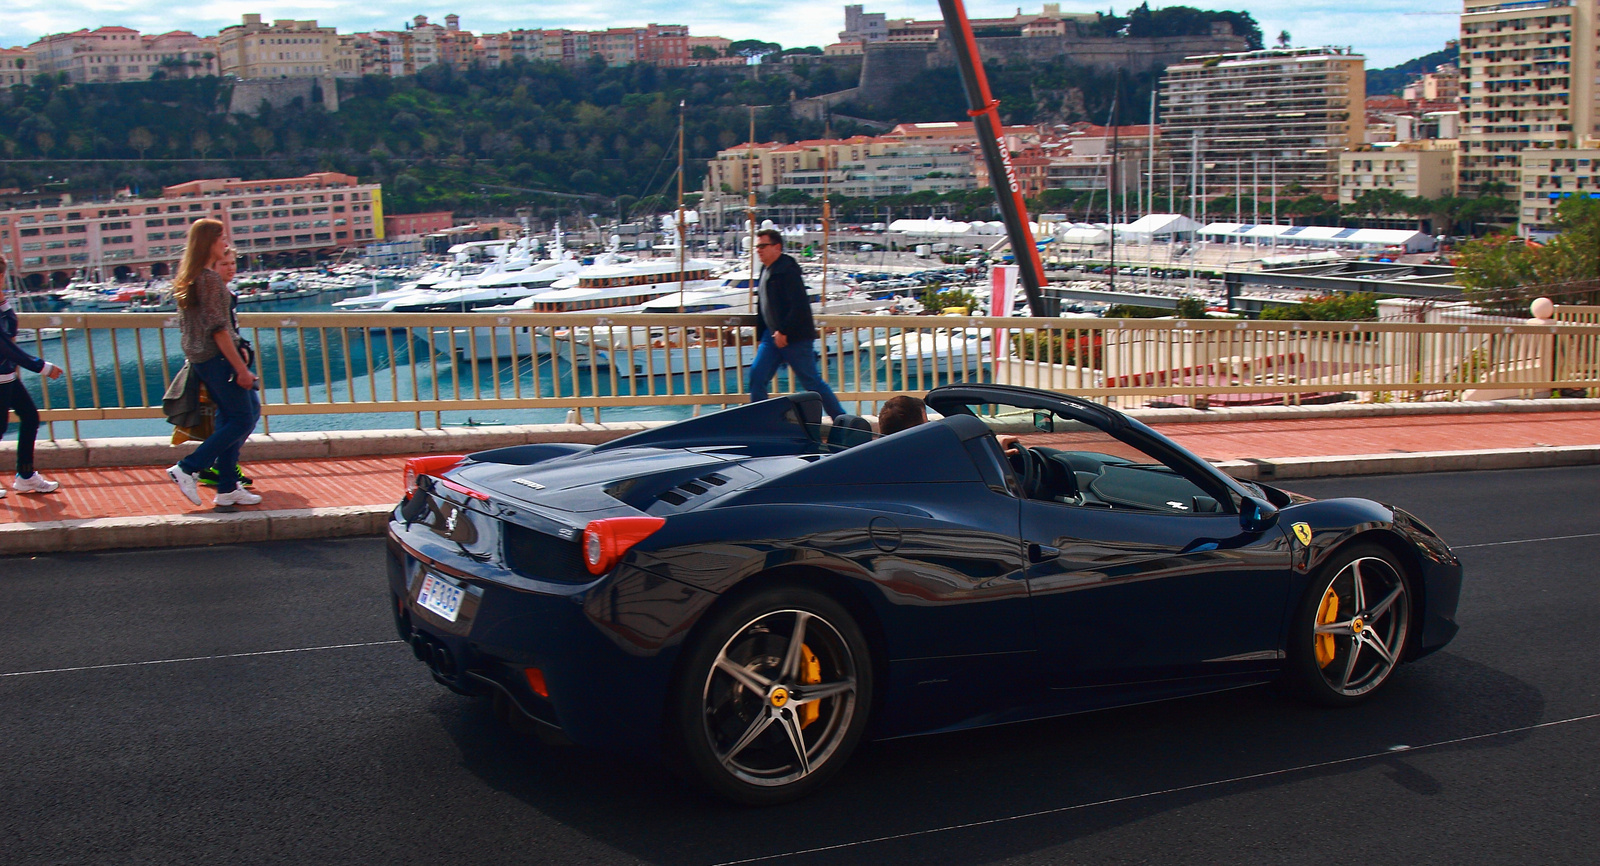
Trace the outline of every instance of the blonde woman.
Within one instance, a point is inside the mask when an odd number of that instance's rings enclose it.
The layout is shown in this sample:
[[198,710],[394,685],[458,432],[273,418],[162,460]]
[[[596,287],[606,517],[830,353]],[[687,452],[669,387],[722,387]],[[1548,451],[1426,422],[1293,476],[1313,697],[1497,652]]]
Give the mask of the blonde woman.
[[260,405],[256,390],[257,378],[250,368],[245,344],[239,334],[235,314],[236,299],[214,267],[230,252],[221,221],[201,218],[190,225],[185,252],[171,290],[179,312],[183,351],[193,375],[198,375],[207,389],[216,412],[214,431],[196,450],[166,471],[187,499],[199,506],[198,473],[215,467],[218,481],[214,505],[224,507],[259,504],[261,497],[239,486],[237,464],[240,450],[259,419]]

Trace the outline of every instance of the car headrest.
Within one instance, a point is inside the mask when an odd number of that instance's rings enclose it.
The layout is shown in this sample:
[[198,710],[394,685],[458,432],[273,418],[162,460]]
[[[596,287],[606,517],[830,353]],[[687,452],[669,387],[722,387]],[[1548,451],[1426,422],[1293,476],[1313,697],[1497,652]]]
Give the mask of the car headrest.
[[852,414],[842,414],[835,417],[828,435],[828,445],[840,448],[848,448],[872,440],[871,424],[863,417]]

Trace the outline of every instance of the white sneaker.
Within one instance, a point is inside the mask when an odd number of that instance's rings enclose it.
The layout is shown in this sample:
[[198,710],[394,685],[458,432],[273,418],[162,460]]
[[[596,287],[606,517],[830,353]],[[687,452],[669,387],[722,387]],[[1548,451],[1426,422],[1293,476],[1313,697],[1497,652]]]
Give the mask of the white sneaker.
[[216,506],[251,506],[259,504],[262,500],[261,496],[253,493],[242,487],[238,487],[234,491],[217,494],[213,501]]
[[201,501],[198,490],[197,476],[181,469],[181,464],[175,464],[166,470],[170,479],[177,484],[184,496],[196,505],[200,505]]
[[59,482],[51,481],[45,478],[40,473],[36,472],[28,478],[17,476],[13,481],[12,489],[20,493],[51,493],[60,487]]
[[6,497],[7,493],[3,486],[0,486],[0,500]]

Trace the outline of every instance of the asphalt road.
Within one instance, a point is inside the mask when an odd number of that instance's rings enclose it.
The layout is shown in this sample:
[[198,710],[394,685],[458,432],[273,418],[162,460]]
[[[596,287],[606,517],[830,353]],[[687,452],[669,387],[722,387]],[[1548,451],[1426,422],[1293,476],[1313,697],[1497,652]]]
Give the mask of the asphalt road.
[[1595,670],[1599,642],[1600,467],[1330,480],[1290,485],[1313,496],[1359,494],[1408,506],[1460,549],[1469,576],[1460,607],[1461,634],[1449,648],[1405,669],[1378,700],[1348,711],[1310,709],[1263,688],[1026,725],[870,745],[830,787],[798,805],[747,811],[694,796],[654,767],[520,738],[493,718],[486,703],[457,697],[434,684],[395,637],[385,608],[380,541],[368,539],[221,548],[0,559],[0,779],[0,863],[634,863],[671,864],[998,863],[1596,863],[1600,831],[1600,692]]

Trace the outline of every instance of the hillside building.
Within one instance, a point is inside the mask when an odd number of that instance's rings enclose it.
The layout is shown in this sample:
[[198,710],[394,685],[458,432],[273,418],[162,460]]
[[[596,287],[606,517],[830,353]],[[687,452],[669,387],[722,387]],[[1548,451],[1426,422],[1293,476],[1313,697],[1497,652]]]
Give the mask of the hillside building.
[[221,73],[243,79],[327,77],[338,78],[353,78],[361,75],[361,55],[353,37],[339,35],[334,27],[320,27],[315,20],[278,20],[266,25],[259,14],[244,14],[241,24],[223,28],[217,36]]
[[326,172],[302,177],[247,181],[236,178],[197,180],[165,187],[159,200],[120,196],[110,201],[74,202],[69,195],[46,203],[25,204],[0,211],[0,244],[20,276],[32,286],[61,285],[82,272],[94,278],[149,278],[169,275],[182,255],[189,223],[204,216],[222,220],[228,227],[228,235],[239,252],[269,261],[286,261],[384,238],[381,185],[360,183],[355,176]]
[[40,73],[31,50],[23,47],[0,48],[0,87],[9,87],[14,85],[31,83],[34,76]]
[[185,31],[173,31],[158,35],[143,35],[138,31],[117,25],[46,36],[27,47],[37,73],[64,74],[70,83],[107,83],[218,74],[217,44]]
[[1208,195],[1233,189],[1239,176],[1252,177],[1259,163],[1262,181],[1274,173],[1280,186],[1296,182],[1311,192],[1331,196],[1338,192],[1339,155],[1344,149],[1363,143],[1366,110],[1364,58],[1344,48],[1318,47],[1267,50],[1191,57],[1166,69],[1159,86],[1162,124],[1178,172],[1188,174],[1190,165],[1199,165]]

